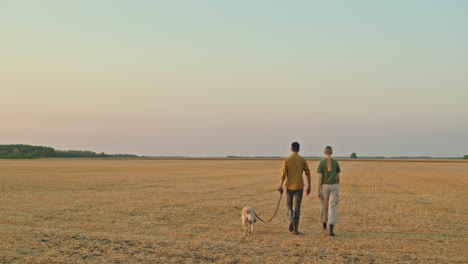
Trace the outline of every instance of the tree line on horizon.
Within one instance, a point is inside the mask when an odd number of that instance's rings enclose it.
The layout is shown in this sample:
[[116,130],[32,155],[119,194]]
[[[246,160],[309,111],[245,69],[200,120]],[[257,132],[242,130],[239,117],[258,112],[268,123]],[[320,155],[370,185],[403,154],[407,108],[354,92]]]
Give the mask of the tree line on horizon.
[[[133,154],[107,154],[103,152],[97,153],[92,151],[74,150],[55,150],[54,148],[42,146],[37,146],[18,144],[11,144],[7,145],[0,145],[0,159],[26,159],[49,158],[102,158],[111,157],[134,158],[141,157]],[[279,156],[232,156],[227,156],[227,158],[282,158]],[[409,157],[406,156],[402,157],[389,157],[391,158],[400,159],[423,158],[429,159],[433,157],[426,156],[416,157]],[[373,158],[377,158],[384,159],[388,157],[371,157],[361,156],[360,159]],[[353,152],[349,157],[356,160],[357,155]],[[464,159],[468,159],[468,154],[461,157]],[[304,158],[321,158],[317,157],[307,156]],[[336,157],[339,158],[346,158],[344,157]]]
[[0,145],[0,159],[26,159],[49,158],[77,158],[84,157],[82,158],[113,157],[138,157],[137,155],[129,154],[107,154],[103,152],[97,153],[92,151],[70,150],[55,150],[54,148],[42,146],[37,146],[17,144],[13,144],[9,145]]

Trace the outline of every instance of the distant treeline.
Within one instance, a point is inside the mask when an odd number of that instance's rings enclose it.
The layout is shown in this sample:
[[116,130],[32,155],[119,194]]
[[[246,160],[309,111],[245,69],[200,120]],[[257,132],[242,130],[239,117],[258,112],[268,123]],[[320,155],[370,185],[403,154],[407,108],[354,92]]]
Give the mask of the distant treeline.
[[87,157],[87,158],[94,157],[138,157],[137,155],[129,154],[107,154],[103,152],[99,153],[91,151],[69,150],[56,150],[50,147],[38,146],[24,145],[19,144],[15,145],[0,145],[0,158],[5,159],[26,159],[49,158],[64,158]]
[[107,154],[103,152],[99,153],[99,154],[95,152],[91,151],[68,150],[63,151],[61,150],[56,150],[57,157],[69,158],[70,157],[138,157],[137,155],[129,154]]

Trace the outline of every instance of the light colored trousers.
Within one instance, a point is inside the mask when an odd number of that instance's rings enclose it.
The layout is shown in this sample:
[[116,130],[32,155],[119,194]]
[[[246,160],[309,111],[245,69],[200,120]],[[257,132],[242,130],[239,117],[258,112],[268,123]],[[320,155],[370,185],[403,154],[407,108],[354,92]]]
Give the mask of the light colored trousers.
[[339,202],[339,185],[337,184],[329,185],[331,184],[321,184],[321,190],[323,199],[322,202],[322,210],[321,217],[323,223],[327,223],[330,225],[336,225],[337,217],[337,206]]

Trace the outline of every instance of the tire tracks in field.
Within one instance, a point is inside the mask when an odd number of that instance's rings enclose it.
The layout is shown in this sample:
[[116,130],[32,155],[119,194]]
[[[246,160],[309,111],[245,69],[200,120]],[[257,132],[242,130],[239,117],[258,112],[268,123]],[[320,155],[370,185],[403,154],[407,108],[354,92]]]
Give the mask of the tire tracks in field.
[[347,184],[342,187],[341,191],[344,193],[367,193],[384,194],[388,193],[392,194],[397,194],[403,192],[403,190],[394,184],[389,182],[384,175],[380,172],[382,169],[380,163],[375,163],[371,165],[378,168],[374,168],[369,166],[361,167],[355,177],[354,176],[351,184]]
[[[212,193],[217,193],[224,192],[228,190],[234,191],[234,190],[247,188],[250,189],[255,189],[254,187],[262,185],[267,186],[274,186],[274,180],[273,182],[270,178],[269,180],[265,180],[257,181],[253,183],[251,182],[240,185],[233,186],[227,187],[220,187],[211,189],[207,192]],[[192,192],[195,194],[202,194],[206,193],[206,191],[204,192]]]

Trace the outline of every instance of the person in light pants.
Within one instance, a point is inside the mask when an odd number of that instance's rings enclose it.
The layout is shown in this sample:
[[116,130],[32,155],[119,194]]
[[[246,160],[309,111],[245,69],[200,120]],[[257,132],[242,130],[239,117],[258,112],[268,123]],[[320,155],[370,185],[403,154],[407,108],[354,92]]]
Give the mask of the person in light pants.
[[320,162],[317,170],[318,176],[318,199],[320,199],[322,203],[322,208],[321,219],[323,224],[323,228],[326,232],[327,226],[329,226],[330,236],[335,236],[334,229],[337,219],[337,206],[339,202],[339,192],[340,174],[341,170],[339,165],[337,161],[331,158],[332,152],[333,152],[331,146],[326,146],[324,152],[326,158]]

